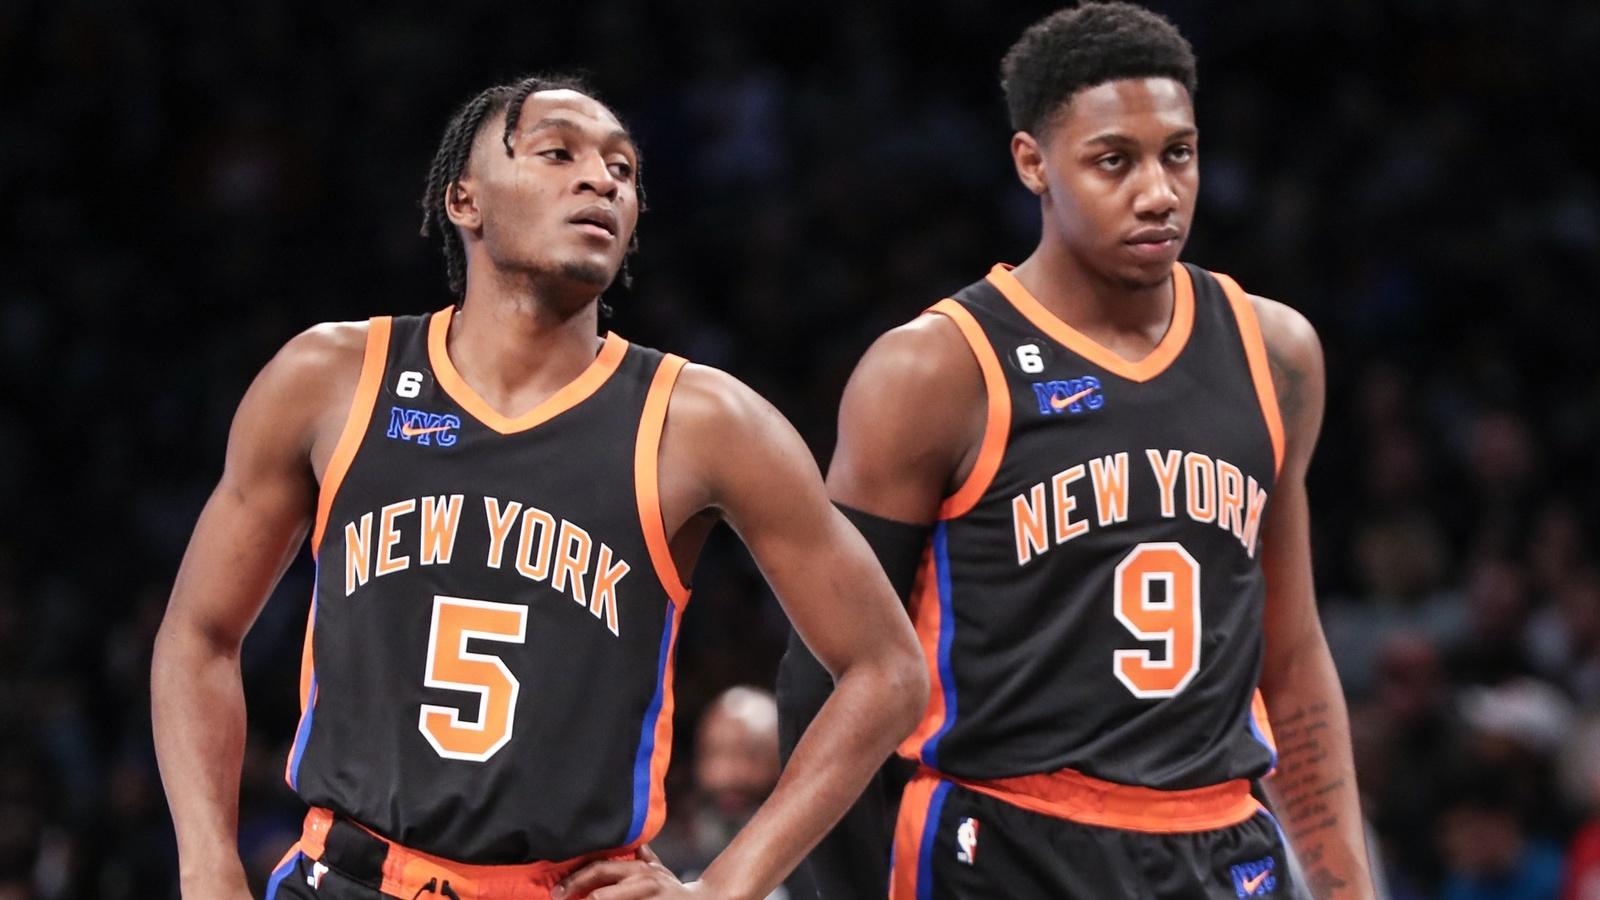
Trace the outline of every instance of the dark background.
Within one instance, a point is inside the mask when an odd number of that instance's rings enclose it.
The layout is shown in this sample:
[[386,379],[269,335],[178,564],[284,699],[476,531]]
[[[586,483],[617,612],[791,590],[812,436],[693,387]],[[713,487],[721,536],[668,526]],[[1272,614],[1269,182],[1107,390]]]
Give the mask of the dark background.
[[[423,176],[450,112],[483,86],[530,71],[582,67],[639,138],[649,199],[633,290],[608,293],[621,334],[736,373],[791,417],[826,464],[842,380],[874,335],[1033,246],[1038,208],[1014,181],[996,72],[1004,48],[1051,4],[935,0],[914,4],[464,4],[393,3],[368,14],[311,4],[169,5],[69,2],[0,5],[0,498],[0,898],[172,896],[177,868],[148,729],[148,653],[185,540],[220,469],[227,422],[249,379],[287,338],[318,321],[433,310],[449,302],[437,246],[416,236]],[[1365,801],[1396,896],[1543,896],[1600,788],[1592,722],[1600,711],[1600,593],[1594,538],[1600,192],[1591,126],[1600,5],[1431,1],[1162,3],[1199,53],[1202,186],[1197,225],[1185,257],[1303,310],[1323,335],[1329,370],[1328,418],[1311,482],[1322,609],[1350,696]],[[301,809],[280,780],[296,714],[298,653],[310,588],[306,563],[291,570],[249,638],[243,663],[251,712],[240,846],[259,874],[292,842]],[[703,703],[730,683],[770,684],[786,625],[744,552],[723,532],[702,560],[680,650],[679,761]]]

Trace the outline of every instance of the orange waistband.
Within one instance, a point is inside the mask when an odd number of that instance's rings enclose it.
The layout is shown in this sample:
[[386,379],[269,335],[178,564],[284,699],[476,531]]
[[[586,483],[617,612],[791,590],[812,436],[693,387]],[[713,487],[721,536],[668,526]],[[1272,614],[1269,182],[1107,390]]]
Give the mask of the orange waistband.
[[[347,823],[359,828],[387,846],[379,891],[392,896],[412,897],[433,881],[437,888],[447,881],[460,900],[549,900],[551,888],[570,873],[594,860],[634,858],[637,852],[630,848],[599,852],[566,860],[507,865],[477,865],[458,862],[404,847],[346,818]],[[321,860],[326,850],[326,839],[336,817],[330,809],[312,807],[305,818],[299,849],[313,860]]]
[[958,779],[922,768],[917,777],[940,778],[1034,812],[1095,826],[1151,833],[1176,833],[1212,830],[1238,824],[1263,808],[1250,792],[1249,781],[1238,779],[1198,789],[1164,790],[1110,783],[1072,770],[995,779],[976,780]]

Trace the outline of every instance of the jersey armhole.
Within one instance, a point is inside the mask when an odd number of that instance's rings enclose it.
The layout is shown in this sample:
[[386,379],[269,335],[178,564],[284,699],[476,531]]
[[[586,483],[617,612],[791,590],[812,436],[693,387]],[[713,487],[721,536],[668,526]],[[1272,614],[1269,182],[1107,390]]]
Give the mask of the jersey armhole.
[[939,512],[940,520],[956,519],[970,511],[988,489],[999,468],[1005,450],[1011,419],[1010,395],[998,357],[978,322],[967,309],[955,300],[947,298],[928,308],[927,313],[941,315],[952,321],[958,328],[978,363],[984,380],[987,404],[986,423],[978,455],[972,470],[957,490],[942,502]]
[[311,547],[314,558],[318,553],[333,501],[363,439],[372,415],[385,368],[389,345],[392,317],[382,316],[370,318],[363,361],[356,389],[339,439],[331,456],[319,489],[316,516],[311,541]]
[[1281,473],[1285,450],[1285,431],[1271,374],[1265,343],[1252,302],[1236,281],[1226,274],[1212,272],[1213,276],[1222,287],[1233,310],[1240,332],[1252,379],[1273,449],[1275,474]]
[[636,441],[634,475],[635,489],[641,526],[650,558],[659,580],[673,602],[680,607],[689,600],[690,590],[682,580],[672,556],[660,503],[659,486],[659,449],[672,390],[686,360],[668,353],[659,365],[648,390]]
[[1278,765],[1278,752],[1277,745],[1263,697],[1258,687],[1253,694],[1250,713],[1253,735],[1268,751],[1271,757],[1270,769],[1262,778],[1270,777],[1276,773]]

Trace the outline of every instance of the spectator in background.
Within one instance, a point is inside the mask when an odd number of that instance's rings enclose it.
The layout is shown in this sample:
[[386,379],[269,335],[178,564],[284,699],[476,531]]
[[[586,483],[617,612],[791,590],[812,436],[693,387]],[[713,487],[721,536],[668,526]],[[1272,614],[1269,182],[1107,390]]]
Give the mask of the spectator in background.
[[[665,864],[683,879],[695,879],[749,820],[776,785],[780,774],[777,709],[773,694],[753,687],[739,686],[724,691],[704,710],[696,733],[692,791],[670,808],[668,821],[652,846]],[[803,886],[798,873],[767,900],[798,900],[815,894]]]
[[1374,855],[1381,862],[1393,898],[1430,897],[1427,885],[1435,884],[1441,865],[1431,834],[1432,819],[1447,791],[1441,779],[1443,761],[1450,759],[1464,729],[1455,708],[1437,648],[1426,633],[1402,630],[1377,642],[1375,682],[1369,698],[1355,705],[1352,714],[1352,737],[1364,809],[1378,836],[1382,852]]
[[1540,509],[1527,536],[1526,552],[1535,589],[1546,594],[1555,594],[1566,579],[1589,564],[1590,535],[1582,516],[1570,497],[1552,497]]
[[1581,799],[1588,819],[1572,841],[1566,855],[1560,900],[1600,900],[1600,714],[1591,714],[1589,718],[1574,729],[1563,759],[1563,770],[1569,795]]
[[1504,780],[1507,772],[1493,767],[1475,767],[1459,775],[1437,820],[1436,833],[1447,866],[1441,897],[1445,900],[1547,900],[1554,897],[1561,878],[1561,855],[1553,844],[1529,836],[1521,814]]
[[1537,613],[1529,625],[1526,641],[1529,655],[1541,676],[1564,688],[1573,699],[1591,708],[1600,708],[1600,571],[1583,566],[1556,578],[1551,590],[1551,602]]
[[1521,635],[1531,613],[1526,574],[1521,565],[1509,559],[1483,558],[1473,563],[1469,573],[1464,597],[1466,620],[1465,632],[1448,652],[1446,662],[1452,681],[1465,685],[1495,685],[1532,671],[1532,665],[1526,657]]
[[1452,900],[1536,900],[1554,897],[1562,876],[1562,854],[1554,837],[1564,831],[1563,800],[1552,777],[1554,757],[1572,733],[1571,706],[1553,686],[1530,678],[1519,678],[1494,687],[1472,687],[1462,691],[1458,707],[1468,731],[1461,748],[1464,756],[1441,799],[1435,830],[1445,863],[1443,898]]
[[1415,637],[1437,646],[1446,645],[1465,627],[1459,596],[1437,588],[1446,566],[1444,537],[1429,515],[1418,513],[1375,518],[1357,528],[1352,538],[1352,568],[1360,582],[1361,595],[1322,605],[1320,611],[1331,651],[1347,693],[1363,697],[1381,689],[1381,651],[1389,638]]
[[1468,730],[1462,748],[1469,762],[1496,770],[1523,820],[1538,836],[1556,838],[1566,831],[1571,819],[1570,804],[1561,791],[1554,764],[1572,732],[1574,717],[1571,704],[1557,688],[1545,682],[1527,677],[1514,679],[1493,687],[1469,687],[1462,690],[1457,704]]

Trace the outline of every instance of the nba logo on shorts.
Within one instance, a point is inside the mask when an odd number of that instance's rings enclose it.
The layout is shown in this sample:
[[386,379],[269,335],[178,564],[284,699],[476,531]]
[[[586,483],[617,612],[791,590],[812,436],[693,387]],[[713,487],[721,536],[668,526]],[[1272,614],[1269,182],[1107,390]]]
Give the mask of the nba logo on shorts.
[[956,855],[957,861],[969,865],[975,865],[979,823],[975,818],[968,817],[962,819],[958,826],[957,835],[958,851]]
[[1256,861],[1230,866],[1230,873],[1238,898],[1264,896],[1272,892],[1276,886],[1276,879],[1274,874],[1275,862],[1274,857],[1268,856]]
[[307,884],[314,889],[318,889],[324,876],[329,871],[329,867],[320,862],[314,862],[311,875],[306,878]]

